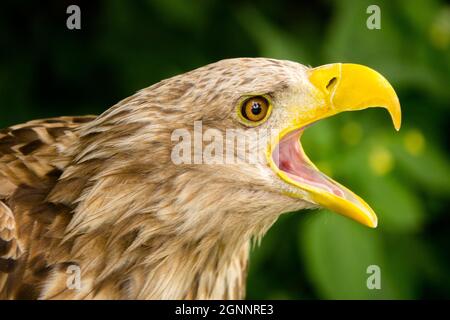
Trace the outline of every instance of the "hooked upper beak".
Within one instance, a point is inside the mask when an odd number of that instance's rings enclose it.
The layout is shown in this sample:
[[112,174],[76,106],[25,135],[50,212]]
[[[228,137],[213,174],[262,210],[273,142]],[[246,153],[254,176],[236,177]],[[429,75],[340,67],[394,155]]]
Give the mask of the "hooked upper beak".
[[330,109],[326,112],[326,116],[330,116],[345,111],[351,111],[360,110],[372,107],[382,107],[387,109],[391,116],[395,129],[398,131],[401,125],[401,110],[398,98],[393,88],[387,80],[380,74],[374,70],[362,65],[354,64],[345,64],[337,63],[322,66],[309,70],[309,80],[319,91],[323,93],[323,98]]
[[282,131],[278,140],[269,147],[268,160],[271,167],[284,181],[302,189],[309,195],[309,200],[321,206],[353,219],[363,224],[373,228],[377,226],[377,216],[365,201],[348,189],[320,172],[304,153],[299,140],[305,126],[318,120],[346,111],[360,110],[372,107],[382,107],[387,109],[392,119],[395,129],[399,131],[401,124],[401,112],[399,100],[394,90],[388,81],[377,72],[363,65],[335,63],[318,67],[307,71],[309,81],[314,87],[314,94],[318,103],[307,112],[290,111],[293,121]]

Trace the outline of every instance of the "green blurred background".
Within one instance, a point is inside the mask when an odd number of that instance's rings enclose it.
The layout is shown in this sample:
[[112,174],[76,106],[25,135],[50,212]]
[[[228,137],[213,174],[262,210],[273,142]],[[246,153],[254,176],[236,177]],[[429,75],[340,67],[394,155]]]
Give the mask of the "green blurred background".
[[[450,43],[450,4],[435,0],[375,1],[325,0],[312,2],[266,1],[197,1],[175,0],[135,1],[97,1],[2,2],[0,13],[0,128],[36,118],[64,115],[97,114],[137,90],[167,77],[225,58],[248,56],[261,56],[292,60],[313,66],[334,62],[349,62],[365,64],[379,71],[389,79],[399,95],[403,111],[403,126],[399,134],[395,132],[385,111],[380,109],[345,114],[320,122],[305,133],[303,140],[306,151],[322,170],[356,191],[372,205],[379,217],[379,228],[373,230],[326,211],[283,215],[252,255],[247,298],[312,299],[391,299],[450,298],[450,163],[449,159]],[[81,6],[81,30],[68,30],[66,8],[70,3]],[[381,9],[381,30],[368,30],[366,7],[376,3]],[[369,290],[366,286],[368,265],[378,265],[381,269],[381,290]]]

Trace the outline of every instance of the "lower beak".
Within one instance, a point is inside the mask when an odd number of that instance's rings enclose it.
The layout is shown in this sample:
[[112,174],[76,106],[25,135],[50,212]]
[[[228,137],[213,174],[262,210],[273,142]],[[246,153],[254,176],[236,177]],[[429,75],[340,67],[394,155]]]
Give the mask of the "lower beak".
[[[382,107],[387,109],[391,116],[395,129],[399,130],[401,123],[401,109],[396,93],[387,80],[377,72],[367,67],[361,65],[336,63],[322,66],[308,71],[309,80],[314,87],[320,107],[315,107],[308,113],[297,114],[289,129],[284,130],[276,146],[270,150],[269,162],[272,168],[283,180],[302,189],[307,192],[311,201],[321,206],[353,219],[374,229],[377,225],[377,216],[367,203],[351,191],[320,172],[305,155],[298,140],[305,126],[318,120],[346,111],[360,110],[372,107]],[[292,151],[294,147],[297,151]]]

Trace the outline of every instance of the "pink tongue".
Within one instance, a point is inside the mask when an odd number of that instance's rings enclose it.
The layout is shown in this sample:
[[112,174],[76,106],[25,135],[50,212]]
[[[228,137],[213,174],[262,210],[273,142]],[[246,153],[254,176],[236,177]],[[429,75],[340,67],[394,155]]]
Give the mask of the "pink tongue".
[[332,182],[332,180],[309,164],[304,153],[299,140],[302,130],[296,130],[283,137],[272,154],[273,159],[278,168],[286,173],[291,179],[300,183],[309,185],[329,192],[341,197],[345,197],[343,190],[342,190]]

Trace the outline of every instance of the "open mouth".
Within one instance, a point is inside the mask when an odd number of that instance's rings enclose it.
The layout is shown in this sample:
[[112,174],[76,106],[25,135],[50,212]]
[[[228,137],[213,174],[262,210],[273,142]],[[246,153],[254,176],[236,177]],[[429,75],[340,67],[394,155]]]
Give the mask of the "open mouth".
[[300,143],[300,138],[307,125],[342,112],[362,110],[367,108],[380,107],[387,109],[396,130],[400,130],[401,122],[401,110],[399,101],[394,89],[381,74],[365,66],[343,63],[335,63],[307,70],[308,79],[312,86],[311,95],[313,102],[302,102],[301,106],[296,103],[287,104],[284,110],[289,116],[290,121],[283,122],[281,132],[285,133],[279,139],[270,143],[266,156],[270,167],[282,181],[294,187],[284,192],[289,196],[298,198],[331,210],[373,228],[377,226],[377,217],[374,212],[365,201],[348,189],[318,170],[306,155]]
[[300,184],[306,184],[310,186],[345,198],[346,194],[333,180],[318,170],[306,155],[299,140],[305,129],[298,129],[284,136],[277,145],[272,154],[272,157],[276,166],[292,180]]
[[286,182],[308,192],[314,202],[319,205],[325,207],[349,217],[371,227],[377,227],[377,217],[371,208],[358,196],[348,189],[318,170],[305,153],[300,142],[300,138],[303,133],[305,128],[301,128],[292,131],[286,134],[280,139],[271,153],[272,167],[274,167],[277,174]]

